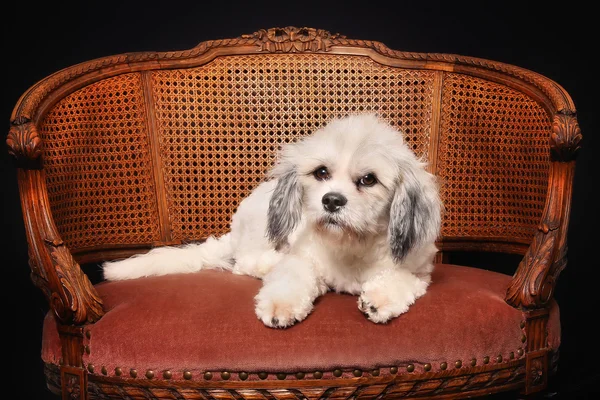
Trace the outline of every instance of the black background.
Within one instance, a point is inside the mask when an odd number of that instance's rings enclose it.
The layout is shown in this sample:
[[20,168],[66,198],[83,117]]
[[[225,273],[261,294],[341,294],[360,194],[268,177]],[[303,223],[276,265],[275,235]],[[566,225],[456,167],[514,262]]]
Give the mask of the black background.
[[[592,398],[592,386],[600,384],[597,320],[599,303],[596,276],[600,261],[592,253],[593,242],[598,246],[598,217],[597,176],[598,129],[593,123],[598,107],[597,78],[598,22],[593,19],[592,2],[568,1],[559,3],[538,1],[470,2],[399,1],[386,3],[373,1],[336,3],[282,0],[278,2],[250,1],[240,4],[221,0],[213,3],[168,1],[160,2],[15,2],[3,5],[2,117],[6,134],[12,109],[21,94],[40,79],[67,66],[95,58],[127,52],[181,50],[188,49],[205,40],[234,37],[268,27],[307,26],[343,34],[350,38],[380,41],[393,49],[406,51],[452,53],[511,63],[546,75],[560,84],[570,93],[578,110],[578,118],[584,138],[577,162],[569,235],[569,265],[561,275],[555,295],[560,305],[563,334],[558,375],[547,394],[553,398],[568,399]],[[2,170],[3,227],[2,250],[2,340],[4,359],[3,387],[0,391],[0,399],[52,399],[45,386],[40,358],[42,319],[48,308],[41,292],[30,282],[25,235],[19,202],[15,168],[7,152],[1,151]],[[6,390],[12,383],[16,391]]]

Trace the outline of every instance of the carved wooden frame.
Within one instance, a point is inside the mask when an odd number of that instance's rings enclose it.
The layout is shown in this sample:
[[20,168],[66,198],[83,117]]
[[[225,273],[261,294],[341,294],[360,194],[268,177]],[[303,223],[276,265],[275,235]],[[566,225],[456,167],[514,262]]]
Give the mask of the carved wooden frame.
[[[575,106],[567,92],[555,82],[535,72],[499,62],[450,54],[400,52],[374,41],[348,39],[344,36],[313,28],[284,27],[265,29],[238,38],[206,41],[189,50],[169,52],[149,52],[131,53],[101,58],[66,68],[38,82],[21,96],[11,115],[11,124],[6,143],[17,164],[21,202],[27,234],[32,280],[44,293],[61,327],[60,334],[65,343],[74,343],[71,328],[95,322],[103,316],[102,301],[58,233],[49,210],[48,197],[41,159],[43,143],[38,134],[37,125],[49,108],[66,95],[84,86],[108,77],[128,72],[202,65],[220,55],[274,53],[300,53],[304,52],[363,55],[387,65],[408,68],[458,72],[505,84],[527,94],[542,104],[553,121],[549,139],[551,146],[551,167],[546,205],[536,234],[507,289],[506,302],[514,307],[532,311],[529,321],[547,321],[547,309],[560,273],[566,265],[566,241],[576,154],[582,137],[577,121]],[[546,380],[548,360],[544,331],[529,329],[528,342],[536,344],[528,347],[526,371],[527,392],[544,389]],[[76,376],[79,382],[86,382],[86,376],[81,371],[81,349],[76,346],[68,346],[63,351],[66,363],[61,369],[62,381],[74,381],[69,376]],[[544,374],[544,384],[532,379],[530,371],[541,369]],[[116,383],[109,380],[94,382],[91,378],[87,384],[94,391],[104,383]],[[502,249],[520,253],[526,248],[499,245],[494,250]],[[460,248],[462,244],[442,243],[442,250]],[[271,394],[286,390],[283,382]],[[437,375],[427,374],[424,379],[440,379]],[[375,380],[363,383],[370,385],[383,384]]]

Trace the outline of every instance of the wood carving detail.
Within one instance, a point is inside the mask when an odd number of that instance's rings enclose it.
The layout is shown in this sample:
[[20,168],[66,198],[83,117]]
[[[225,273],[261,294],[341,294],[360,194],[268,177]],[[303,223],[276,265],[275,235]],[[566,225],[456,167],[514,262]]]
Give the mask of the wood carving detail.
[[532,386],[537,386],[543,383],[544,378],[542,360],[540,359],[536,359],[531,362],[530,376],[530,380],[529,385]]
[[63,400],[87,400],[87,390],[81,388],[87,388],[87,381],[84,369],[63,365],[60,369],[60,376],[63,383],[61,392]]
[[530,394],[538,392],[547,387],[548,381],[548,352],[545,350],[539,350],[527,354],[526,367],[526,377],[525,394]]
[[560,273],[567,265],[567,232],[570,209],[569,205],[572,193],[572,185],[574,170],[574,162],[566,162],[552,161],[548,195],[541,223],[535,236],[516,272],[507,291],[505,299],[510,305],[527,309],[540,308],[546,306],[552,298],[556,282]]
[[[202,385],[195,387],[186,382],[182,383],[172,382],[164,386],[155,381],[145,381],[127,382],[121,379],[114,380],[103,378],[96,379],[88,378],[88,395],[90,399],[137,398],[152,400],[175,399],[186,400],[231,398],[240,399],[316,399],[353,399],[406,398],[425,397],[429,395],[444,395],[448,396],[475,393],[479,390],[493,391],[493,388],[512,387],[521,386],[525,380],[525,367],[522,362],[512,366],[497,370],[476,372],[454,376],[442,376],[426,380],[416,378],[407,380],[401,379],[391,381],[387,378],[375,379],[368,382],[359,379],[342,382],[332,382],[322,381],[311,386],[306,382],[301,386],[286,387],[283,381],[272,387],[261,386],[244,388],[228,387],[213,387]],[[46,364],[45,372],[49,386],[59,388],[61,383],[53,366]],[[117,392],[119,397],[114,397]]]
[[257,39],[260,44],[263,51],[274,52],[304,52],[309,51],[313,52],[320,51],[328,51],[332,45],[333,41],[341,37],[339,34],[332,34],[324,30],[304,27],[300,28],[290,26],[283,28],[262,29],[251,35],[242,35],[242,38],[252,38]]
[[91,283],[62,242],[54,243],[50,241],[45,241],[50,248],[50,253],[52,257],[60,286],[60,292],[53,292],[49,299],[54,313],[61,322],[79,324],[96,322],[104,313],[102,300],[96,293]]
[[575,158],[579,149],[582,138],[580,127],[574,114],[566,113],[560,113],[554,116],[551,137],[550,146],[553,158],[558,161],[571,161]]
[[519,265],[519,270],[526,270],[530,272],[517,275],[508,289],[506,299],[508,303],[516,307],[532,308],[546,304],[553,291],[554,279],[546,279],[555,246],[555,238],[556,232],[554,229],[551,234],[549,231],[544,232],[544,228],[540,226],[539,231],[535,236],[532,243],[528,251]]
[[7,136],[6,143],[7,144],[9,153],[19,162],[24,163],[34,161],[39,158],[42,152],[42,141],[33,122],[20,120],[20,122],[12,125]]
[[67,395],[69,399],[76,400],[80,400],[81,390],[79,380],[79,376],[70,374],[65,374],[66,381],[65,384],[65,390]]

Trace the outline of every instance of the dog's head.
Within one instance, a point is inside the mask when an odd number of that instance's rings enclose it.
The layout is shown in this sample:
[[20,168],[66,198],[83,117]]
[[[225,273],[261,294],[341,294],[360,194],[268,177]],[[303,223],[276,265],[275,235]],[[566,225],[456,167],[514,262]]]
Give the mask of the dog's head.
[[270,201],[268,213],[268,236],[277,248],[287,243],[287,238],[302,217],[319,232],[326,235],[350,235],[362,237],[384,233],[388,235],[391,252],[396,261],[402,261],[410,251],[434,240],[438,236],[441,220],[441,204],[435,177],[426,171],[423,164],[405,143],[401,133],[372,114],[361,114],[335,119],[302,140],[284,146],[269,176],[279,180]]

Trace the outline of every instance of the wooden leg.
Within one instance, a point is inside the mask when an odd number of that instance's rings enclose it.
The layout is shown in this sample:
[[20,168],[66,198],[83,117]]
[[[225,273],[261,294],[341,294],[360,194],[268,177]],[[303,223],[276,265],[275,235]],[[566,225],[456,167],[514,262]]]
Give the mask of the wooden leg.
[[60,370],[61,380],[62,400],[88,400],[87,387],[87,372],[83,366],[83,327],[68,326],[57,324],[62,347],[62,354],[63,358]]
[[532,310],[526,313],[525,333],[527,342],[526,347],[526,384],[523,394],[530,395],[540,392],[546,389],[548,382],[549,365],[550,359],[548,355],[550,350],[547,347],[547,329],[546,329],[549,313],[548,309],[540,309],[538,310]]
[[62,400],[87,400],[87,374],[85,369],[78,367],[73,367],[62,365],[60,370],[61,380]]

